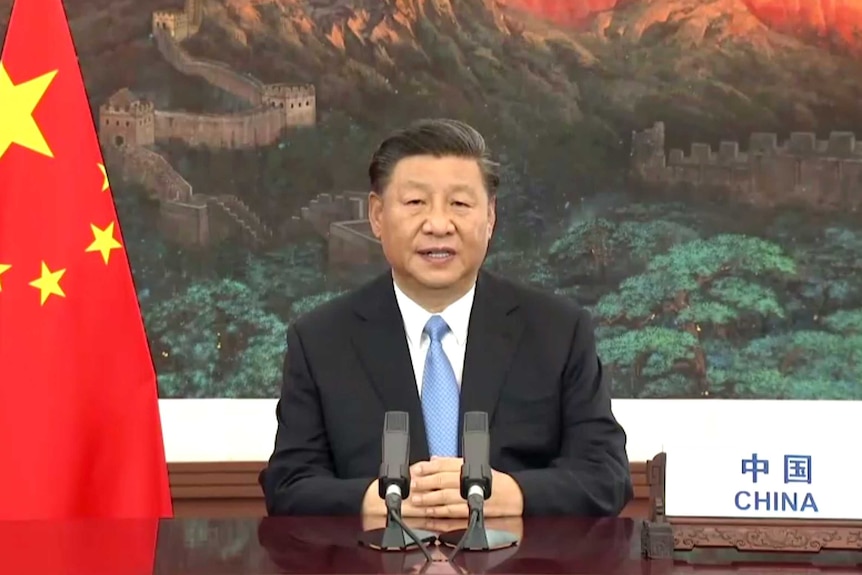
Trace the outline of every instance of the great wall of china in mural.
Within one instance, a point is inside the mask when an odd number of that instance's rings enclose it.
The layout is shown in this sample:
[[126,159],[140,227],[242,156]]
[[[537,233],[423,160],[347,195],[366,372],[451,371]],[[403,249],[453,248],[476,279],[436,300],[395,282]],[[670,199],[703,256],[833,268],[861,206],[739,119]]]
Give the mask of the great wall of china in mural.
[[857,211],[862,203],[862,149],[852,132],[832,131],[827,140],[818,140],[816,134],[808,132],[793,132],[787,141],[779,143],[777,133],[755,132],[750,135],[747,151],[741,151],[737,141],[721,141],[716,152],[708,143],[691,143],[689,156],[682,149],[672,149],[666,154],[664,122],[656,122],[652,127],[633,134],[631,172],[641,182],[665,188],[681,185],[698,190],[701,197],[714,192],[731,200],[769,208],[788,206],[819,210]]
[[[182,74],[197,76],[247,103],[248,110],[224,114],[205,114],[155,109],[154,105],[122,87],[100,106],[99,136],[111,176],[140,183],[160,203],[160,227],[166,238],[185,245],[210,246],[236,234],[254,246],[268,246],[279,240],[267,224],[235,194],[211,195],[193,192],[191,184],[155,149],[159,143],[178,138],[190,146],[230,149],[246,149],[275,144],[287,130],[313,129],[317,122],[315,86],[311,85],[265,84],[253,77],[239,73],[222,63],[193,57],[182,48],[182,41],[198,33],[203,17],[203,0],[185,0],[185,9],[152,13],[152,36],[162,57]],[[698,191],[700,198],[715,193],[732,200],[768,207],[794,205],[812,209],[857,211],[862,200],[862,146],[858,146],[853,132],[832,132],[827,140],[817,140],[815,133],[791,133],[789,140],[780,144],[776,133],[752,133],[745,152],[736,141],[722,141],[715,152],[709,144],[693,142],[688,156],[679,148],[666,151],[664,122],[656,122],[651,128],[633,132],[630,171],[635,180],[663,190],[681,186]],[[329,264],[339,265],[382,263],[380,244],[372,235],[367,217],[367,191],[338,194],[320,193],[294,220],[303,220],[328,243]]]
[[[276,239],[272,230],[235,194],[213,196],[194,192],[191,185],[153,146],[175,138],[190,146],[229,149],[246,149],[274,144],[289,129],[313,128],[316,124],[316,96],[314,85],[264,84],[255,78],[238,73],[222,63],[193,57],[182,48],[181,42],[198,32],[203,18],[202,0],[186,0],[184,10],[154,12],[152,16],[152,35],[163,58],[182,74],[199,76],[211,85],[227,92],[249,105],[249,109],[229,114],[204,114],[155,109],[153,103],[138,97],[128,88],[119,89],[99,108],[99,137],[112,177],[138,182],[160,203],[160,228],[167,238],[185,245],[210,246],[236,232],[252,245],[267,246]],[[302,217],[314,230],[328,241],[331,263],[365,263],[378,261],[379,244],[371,234],[366,218],[365,194],[347,192],[341,195],[321,194],[302,210]]]

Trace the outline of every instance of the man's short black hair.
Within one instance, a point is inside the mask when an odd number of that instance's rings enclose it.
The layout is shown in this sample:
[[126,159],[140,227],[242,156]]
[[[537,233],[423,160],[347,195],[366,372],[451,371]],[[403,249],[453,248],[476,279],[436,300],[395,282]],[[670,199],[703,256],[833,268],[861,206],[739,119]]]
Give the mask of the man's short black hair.
[[401,160],[411,156],[428,155],[439,157],[452,156],[477,160],[490,198],[495,196],[500,182],[499,165],[492,160],[483,136],[472,126],[457,120],[440,118],[419,120],[391,134],[379,145],[372,158],[369,168],[371,190],[380,195],[386,188],[397,163]]

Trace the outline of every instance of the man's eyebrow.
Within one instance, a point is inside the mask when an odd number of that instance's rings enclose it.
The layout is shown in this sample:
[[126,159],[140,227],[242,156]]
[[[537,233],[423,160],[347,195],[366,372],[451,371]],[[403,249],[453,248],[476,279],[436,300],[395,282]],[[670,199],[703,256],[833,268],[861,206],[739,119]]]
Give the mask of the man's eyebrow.
[[408,180],[404,182],[404,187],[409,187],[416,188],[424,190],[430,190],[431,186],[426,183],[420,181],[414,180]]
[[[432,186],[425,182],[414,180],[406,180],[403,185],[405,187],[415,188],[427,191],[431,191]],[[472,192],[475,188],[469,184],[461,183],[457,183],[449,186],[448,191],[453,192],[459,192],[461,191]]]
[[474,191],[474,187],[468,184],[455,184],[450,186],[449,190],[456,192],[463,191],[470,192]]

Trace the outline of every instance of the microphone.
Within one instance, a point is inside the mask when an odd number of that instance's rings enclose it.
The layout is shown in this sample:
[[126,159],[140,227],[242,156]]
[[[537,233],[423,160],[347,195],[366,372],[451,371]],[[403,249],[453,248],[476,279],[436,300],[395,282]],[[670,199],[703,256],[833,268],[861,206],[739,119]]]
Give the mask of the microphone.
[[378,474],[379,496],[386,502],[387,510],[394,509],[400,509],[401,501],[409,495],[410,483],[409,456],[410,449],[409,424],[409,414],[405,412],[390,411],[385,414],[382,444],[382,460]]
[[427,561],[433,560],[426,546],[435,542],[437,538],[436,534],[422,530],[414,530],[404,524],[401,515],[401,506],[403,499],[409,495],[410,485],[409,456],[410,451],[409,430],[409,413],[401,411],[390,411],[385,414],[382,438],[382,462],[378,473],[379,495],[385,502],[387,514],[386,527],[362,532],[359,538],[359,543],[376,550],[392,551],[396,550],[403,551],[416,547],[424,554]]
[[469,512],[469,520],[467,528],[442,534],[439,538],[444,544],[456,547],[449,560],[462,550],[475,551],[483,551],[501,549],[518,544],[518,537],[510,532],[485,528],[484,511],[484,503],[492,494],[492,472],[490,464],[490,446],[488,413],[484,412],[465,412],[463,422],[462,445],[463,462],[461,472],[460,489],[462,498],[467,500]]
[[492,473],[490,465],[490,446],[488,414],[484,412],[468,412],[464,415],[462,442],[463,463],[461,471],[460,488],[462,498],[467,500],[470,514],[483,514],[484,501],[491,497],[492,485]]

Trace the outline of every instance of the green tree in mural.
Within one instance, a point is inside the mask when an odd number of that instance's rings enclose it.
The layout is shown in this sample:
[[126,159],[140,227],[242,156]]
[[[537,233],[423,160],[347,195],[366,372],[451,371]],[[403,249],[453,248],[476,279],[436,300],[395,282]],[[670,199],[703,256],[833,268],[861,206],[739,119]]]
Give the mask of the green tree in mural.
[[[710,367],[709,380],[726,387],[729,396],[741,398],[767,397],[781,399],[862,399],[862,310],[839,311],[825,318],[823,324],[826,329],[822,331],[804,330],[769,335],[754,340],[744,347],[726,355],[729,359],[723,364]],[[726,341],[713,343],[726,346]]]
[[159,212],[159,202],[147,197],[147,191],[139,185],[132,183],[123,183],[121,193],[115,193],[115,201],[124,243],[132,269],[138,298],[145,314],[154,302],[170,296],[178,287],[184,286],[187,282],[187,270],[194,259],[181,250],[174,249],[158,232]]
[[833,313],[853,301],[858,301],[862,292],[862,284],[860,276],[862,269],[862,233],[856,230],[838,227],[832,227],[826,229],[820,234],[803,244],[795,250],[795,258],[799,265],[799,279],[793,291],[799,298],[798,307],[810,312],[809,317],[820,318]]
[[[545,260],[554,272],[550,277],[559,278],[555,290],[560,294],[579,297],[583,303],[594,302],[611,290],[615,289],[625,277],[642,272],[651,258],[675,245],[697,238],[699,234],[689,225],[670,219],[655,218],[653,214],[637,205],[633,205],[602,217],[592,217],[578,220],[569,225],[564,233],[550,244]],[[672,210],[668,209],[663,215],[672,216]]]
[[573,223],[564,235],[554,242],[549,251],[551,257],[560,262],[583,271],[590,271],[599,278],[605,280],[613,269],[618,273],[624,269],[630,270],[632,265],[643,264],[652,256],[668,249],[672,246],[697,238],[697,232],[688,226],[669,220],[660,220],[645,221],[629,220],[617,222],[604,218],[591,218]]
[[284,317],[288,317],[291,305],[297,299],[326,290],[326,279],[323,272],[325,268],[325,244],[317,239],[308,241],[293,243],[261,255],[244,252],[244,266],[238,276],[253,292],[258,293],[266,306],[275,310]]
[[555,272],[548,264],[541,250],[535,249],[520,250],[513,248],[506,250],[495,250],[489,254],[484,264],[485,268],[498,274],[516,279],[518,281],[546,288],[556,287],[557,279]]
[[593,310],[601,325],[599,332],[600,352],[617,376],[618,394],[636,397],[657,397],[722,395],[723,390],[710,376],[706,341],[712,337],[739,340],[764,328],[764,320],[770,316],[783,317],[785,313],[776,293],[767,283],[768,276],[795,273],[795,263],[776,245],[760,239],[737,235],[720,235],[707,239],[698,239],[675,246],[666,253],[652,258],[644,273],[624,280],[619,290],[602,298]]
[[196,282],[171,299],[161,302],[153,308],[147,318],[153,353],[158,371],[161,397],[271,397],[277,392],[282,358],[285,348],[285,323],[275,314],[265,308],[259,294],[244,284],[231,279]]
[[289,246],[263,255],[244,254],[245,268],[238,270],[234,278],[200,279],[172,298],[153,306],[147,316],[147,324],[158,372],[161,397],[275,397],[280,383],[283,357],[286,350],[286,328],[291,321],[344,292],[326,290],[320,264],[321,252],[316,242]]

